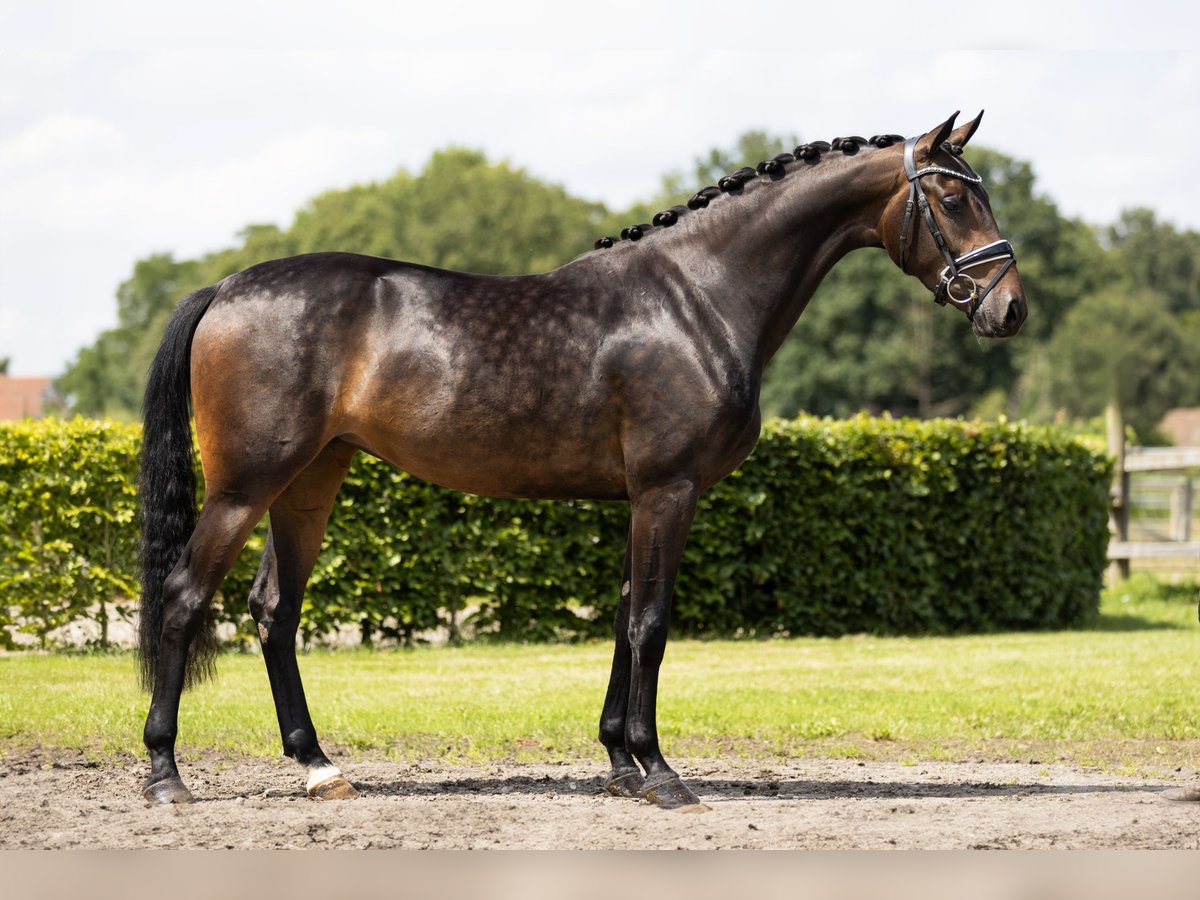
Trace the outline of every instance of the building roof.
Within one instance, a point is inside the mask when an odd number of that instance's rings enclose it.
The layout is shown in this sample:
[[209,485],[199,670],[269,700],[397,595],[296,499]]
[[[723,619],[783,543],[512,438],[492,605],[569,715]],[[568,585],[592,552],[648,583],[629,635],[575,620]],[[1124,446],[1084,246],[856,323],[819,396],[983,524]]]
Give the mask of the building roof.
[[38,418],[43,414],[44,405],[50,394],[51,389],[50,378],[41,376],[31,376],[21,377],[0,375],[0,421],[20,420],[27,417]]
[[1200,446],[1200,408],[1176,408],[1167,412],[1159,424],[1158,430],[1169,437],[1176,446]]

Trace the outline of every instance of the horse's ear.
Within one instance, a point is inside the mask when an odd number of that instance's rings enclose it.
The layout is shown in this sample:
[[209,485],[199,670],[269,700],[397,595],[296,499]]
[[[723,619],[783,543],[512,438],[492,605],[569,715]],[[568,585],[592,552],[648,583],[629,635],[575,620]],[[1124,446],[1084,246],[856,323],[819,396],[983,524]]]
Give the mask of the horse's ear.
[[915,149],[917,158],[927,161],[931,158],[935,150],[948,140],[954,128],[954,123],[960,111],[955,111],[944,123],[924,135],[918,142]]
[[950,143],[961,148],[967,145],[973,135],[978,128],[984,114],[982,110],[973,120],[963,125],[953,131],[949,138]]

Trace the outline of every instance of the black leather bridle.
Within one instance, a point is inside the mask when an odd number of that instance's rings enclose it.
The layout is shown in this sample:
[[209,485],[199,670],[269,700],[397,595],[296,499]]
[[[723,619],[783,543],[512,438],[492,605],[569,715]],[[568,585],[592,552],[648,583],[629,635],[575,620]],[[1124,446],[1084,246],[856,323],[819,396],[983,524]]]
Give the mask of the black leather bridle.
[[[982,180],[978,175],[931,164],[918,170],[915,164],[915,146],[922,136],[909,138],[905,143],[903,159],[906,177],[910,184],[910,194],[906,206],[900,245],[900,266],[907,274],[906,261],[907,247],[914,207],[919,210],[936,245],[946,261],[934,290],[934,299],[940,306],[949,303],[966,312],[969,318],[973,318],[975,311],[1008,270],[1015,264],[1015,251],[1007,240],[1001,239],[957,257],[951,253],[932,214],[928,200],[919,182],[923,175],[938,174],[954,177],[972,184],[980,184]],[[983,289],[965,270],[984,266],[1001,260],[1005,263]],[[965,295],[961,297],[954,296],[956,291]]]

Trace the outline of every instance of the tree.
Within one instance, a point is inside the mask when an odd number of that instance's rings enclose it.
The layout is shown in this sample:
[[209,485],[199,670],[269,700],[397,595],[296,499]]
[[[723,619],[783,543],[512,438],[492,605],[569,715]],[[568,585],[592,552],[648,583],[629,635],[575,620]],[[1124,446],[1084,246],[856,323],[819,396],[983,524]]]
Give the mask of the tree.
[[1107,288],[1087,296],[1071,309],[1048,343],[1034,350],[1024,383],[1024,410],[1040,418],[1053,413],[1079,417],[1096,416],[1108,400],[1119,402],[1127,420],[1143,436],[1148,437],[1166,409],[1200,403],[1200,365],[1194,349],[1200,341],[1200,235],[1159,221],[1153,211],[1141,208],[1123,211],[1115,224],[1104,230],[1108,249],[1102,269]]
[[1082,297],[1089,295],[1112,283],[1117,276],[1116,267],[1091,226],[1078,219],[1064,217],[1051,199],[1037,191],[1035,176],[1029,163],[986,148],[971,146],[967,154],[971,165],[983,179],[1000,232],[1012,243],[1017,252],[1017,264],[1031,307],[1030,316],[1018,340],[1026,349],[1048,337],[1066,312]]
[[1191,344],[1198,335],[1186,336],[1164,297],[1147,289],[1131,293],[1123,289],[1111,289],[1082,299],[1068,313],[1048,346],[1050,389],[1068,416],[1078,419],[1099,416],[1110,399],[1118,402],[1126,420],[1141,436],[1149,435],[1167,409],[1182,402],[1200,402],[1200,369]]
[[137,417],[145,375],[167,321],[179,299],[200,284],[197,278],[199,267],[195,261],[178,262],[169,254],[156,254],[137,262],[130,278],[121,284],[117,292],[118,326],[102,333],[93,346],[83,348],[56,385],[74,411],[91,416],[109,416],[125,419]]
[[1178,232],[1171,224],[1159,222],[1154,211],[1143,208],[1122,211],[1117,222],[1107,230],[1107,238],[1115,253],[1115,263],[1122,279],[1133,288],[1147,288],[1157,293],[1164,299],[1167,309],[1176,314],[1200,310],[1200,235],[1193,231]]

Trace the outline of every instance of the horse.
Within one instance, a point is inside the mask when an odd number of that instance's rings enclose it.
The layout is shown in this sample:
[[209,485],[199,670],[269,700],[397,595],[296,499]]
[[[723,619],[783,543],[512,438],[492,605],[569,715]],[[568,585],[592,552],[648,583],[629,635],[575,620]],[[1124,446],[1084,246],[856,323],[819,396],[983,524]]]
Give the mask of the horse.
[[[628,501],[631,508],[610,678],[598,728],[611,765],[603,789],[669,809],[705,808],[660,753],[656,719],[657,688],[677,570],[700,494],[745,461],[760,434],[759,394],[763,371],[834,263],[856,248],[883,248],[902,271],[922,281],[939,304],[960,310],[981,339],[1014,336],[1027,316],[1027,305],[1012,246],[1000,236],[981,179],[961,157],[983,114],[956,128],[957,113],[918,137],[881,135],[812,142],[721,179],[686,202],[621,231],[552,272],[512,277],[476,275],[348,253],[312,253],[258,264],[183,298],[167,327],[147,379],[139,488],[141,503],[139,658],[144,686],[153,693],[143,735],[152,768],[141,792],[149,802],[189,802],[174,755],[181,692],[212,673],[215,644],[207,614],[213,595],[261,518],[270,516],[265,550],[249,596],[277,713],[284,753],[307,768],[307,794],[319,799],[348,799],[359,794],[321,749],[300,679],[295,643],[302,599],[335,497],[356,453],[369,453],[417,477],[455,490],[497,497]],[[206,487],[203,508],[197,513],[191,414]]]

